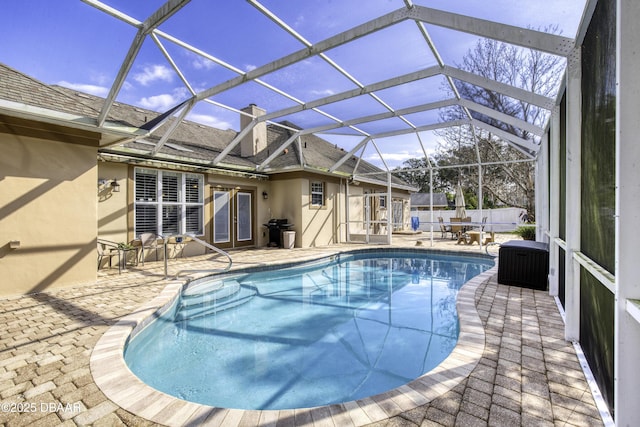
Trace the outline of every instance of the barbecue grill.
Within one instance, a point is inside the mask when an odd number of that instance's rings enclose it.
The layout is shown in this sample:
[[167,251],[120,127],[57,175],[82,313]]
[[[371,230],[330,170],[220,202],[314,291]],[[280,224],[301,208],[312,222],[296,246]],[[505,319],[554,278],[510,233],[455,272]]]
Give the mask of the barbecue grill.
[[269,247],[282,247],[282,231],[286,231],[290,229],[294,224],[289,223],[288,219],[270,219],[267,224],[262,224],[269,229]]

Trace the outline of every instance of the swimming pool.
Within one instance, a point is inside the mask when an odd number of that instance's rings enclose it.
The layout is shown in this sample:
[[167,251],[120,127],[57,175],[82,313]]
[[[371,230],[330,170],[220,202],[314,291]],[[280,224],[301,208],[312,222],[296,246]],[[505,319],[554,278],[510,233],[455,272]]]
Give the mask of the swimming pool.
[[319,261],[267,271],[254,271],[214,277],[192,282],[173,306],[131,340],[126,347],[125,359],[131,370],[146,383],[161,391],[186,400],[219,407],[247,409],[276,409],[309,407],[354,400],[384,392],[407,383],[435,367],[446,358],[456,344],[458,331],[455,303],[457,291],[465,282],[494,265],[492,260],[478,257],[445,256],[427,252],[403,250],[344,254]]

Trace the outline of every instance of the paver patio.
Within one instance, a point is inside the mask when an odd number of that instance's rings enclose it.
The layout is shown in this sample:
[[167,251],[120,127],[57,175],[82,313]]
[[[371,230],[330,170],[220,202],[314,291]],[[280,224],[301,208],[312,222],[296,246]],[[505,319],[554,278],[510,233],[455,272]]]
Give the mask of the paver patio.
[[[99,426],[134,426],[157,425],[124,410],[108,399],[94,382],[89,363],[91,353],[97,341],[119,319],[159,294],[165,286],[162,261],[134,268],[120,275],[117,270],[101,271],[99,280],[95,284],[0,300],[0,321],[4,326],[0,336],[0,426],[25,426],[90,425]],[[449,391],[428,403],[374,424],[378,426],[497,426],[512,425],[535,426],[599,426],[603,424],[580,366],[573,345],[563,339],[563,323],[553,298],[545,292],[499,285],[494,276],[478,288],[475,295],[476,306],[485,329],[485,348],[480,361],[470,375]],[[233,252],[234,268],[253,265],[313,258],[351,247],[343,246],[289,250],[277,249],[258,249]],[[174,273],[181,269],[210,268],[218,259],[211,254],[184,260],[169,260],[170,271]],[[394,240],[394,245],[414,246],[425,236],[411,236]],[[295,417],[279,417],[283,425],[301,424]],[[316,421],[316,425],[333,425],[331,417]],[[439,241],[439,248],[453,249],[451,242]],[[255,425],[256,420],[243,418],[240,425]],[[479,250],[475,247],[456,247],[461,250]]]

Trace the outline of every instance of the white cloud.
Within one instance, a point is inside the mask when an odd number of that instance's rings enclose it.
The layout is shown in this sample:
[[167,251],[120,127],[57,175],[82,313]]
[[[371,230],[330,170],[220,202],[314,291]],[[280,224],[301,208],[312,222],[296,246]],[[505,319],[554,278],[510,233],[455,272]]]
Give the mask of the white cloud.
[[142,98],[135,104],[155,111],[165,111],[175,106],[186,99],[190,94],[186,88],[182,87],[174,88],[171,94],[167,93]]
[[329,89],[326,89],[322,90],[312,90],[310,91],[311,95],[316,96],[324,97],[334,95],[336,92],[333,90]]
[[90,76],[91,81],[96,83],[101,86],[105,86],[110,84],[112,79],[108,77],[107,74],[100,72],[93,72]]
[[244,66],[246,72],[249,72],[257,68],[257,66],[256,65],[248,64],[246,66],[245,64],[245,68]]
[[201,124],[224,130],[233,128],[231,123],[221,120],[215,117],[210,115],[193,113],[188,115],[188,119]]
[[90,94],[101,97],[106,97],[109,91],[108,87],[101,86],[89,84],[75,83],[65,81],[61,81],[56,84],[61,86],[82,92]]
[[299,28],[305,25],[305,19],[304,15],[298,15],[295,20],[293,26],[295,28]]
[[210,70],[214,68],[217,64],[210,60],[201,56],[193,54],[194,57],[190,64],[196,69],[199,70]]
[[144,68],[143,72],[135,74],[132,78],[144,86],[146,86],[156,81],[161,80],[167,82],[171,82],[173,79],[173,74],[172,70],[167,67],[163,65],[153,65]]
[[180,102],[180,100],[177,96],[169,94],[162,94],[148,97],[144,97],[140,100],[138,104],[143,107],[151,110],[158,111],[165,111],[171,108]]

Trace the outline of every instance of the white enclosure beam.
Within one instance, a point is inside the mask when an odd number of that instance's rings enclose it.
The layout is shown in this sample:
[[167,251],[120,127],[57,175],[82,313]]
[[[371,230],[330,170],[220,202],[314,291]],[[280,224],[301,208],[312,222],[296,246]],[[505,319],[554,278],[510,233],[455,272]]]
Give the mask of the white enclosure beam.
[[529,140],[526,140],[503,130],[483,122],[479,120],[474,119],[470,122],[475,126],[484,129],[490,132],[504,140],[511,143],[514,148],[518,149],[518,147],[523,148],[531,152],[524,152],[521,150],[519,150],[531,158],[539,150],[539,146],[533,143]]
[[191,0],[169,0],[148,18],[138,26],[138,31],[129,49],[107,96],[97,120],[98,127],[101,127],[104,123],[112,105],[124,82],[147,35],[187,4]]
[[284,109],[268,113],[260,117],[260,120],[272,120],[276,118],[293,114],[324,105],[345,100],[376,91],[389,88],[418,80],[435,76],[441,73],[441,68],[437,66],[429,67],[428,68],[368,85],[362,88],[356,88],[322,98],[299,105]]
[[486,78],[464,70],[449,66],[445,66],[443,70],[444,74],[453,78],[496,92],[501,93],[512,98],[520,100],[540,107],[551,111],[555,105],[554,99],[512,86]]
[[394,112],[388,112],[347,120],[341,123],[337,123],[305,129],[301,131],[301,134],[319,133],[352,125],[371,122],[396,117],[400,114],[410,114],[458,105],[458,101],[455,99],[448,99],[446,100],[438,101],[397,110]]
[[555,239],[559,237],[560,213],[560,140],[561,136],[560,131],[561,126],[560,113],[560,108],[558,105],[552,112],[550,129],[551,133],[551,137],[549,151],[549,178],[550,184],[549,207],[549,257],[550,261],[549,272],[549,292],[551,296],[559,296],[559,248]]
[[638,164],[640,164],[640,145],[637,140],[640,133],[640,80],[637,75],[640,68],[640,27],[637,20],[640,15],[640,3],[636,0],[617,0],[616,71],[616,171],[615,284],[614,395],[615,421],[618,426],[640,426],[640,412],[638,406],[638,387],[640,383],[640,370],[638,366],[638,358],[640,347],[640,319],[631,317],[630,307],[637,311],[640,298],[640,282],[638,278],[638,266],[637,239],[633,230],[637,230],[640,219],[640,181],[638,177]]
[[526,121],[493,109],[466,99],[460,99],[458,104],[468,109],[479,113],[514,127],[528,132],[541,137],[544,133],[544,130],[540,127]]
[[576,44],[573,39],[543,32],[494,22],[421,6],[414,6],[412,17],[417,20],[438,26],[476,35],[543,52],[561,56],[568,56]]
[[581,227],[581,127],[582,101],[581,78],[581,52],[579,47],[568,60],[567,85],[566,139],[567,143],[566,160],[566,222],[565,283],[565,311],[566,315],[565,338],[569,341],[579,341],[580,323],[580,266],[574,257],[574,253],[580,251]]
[[143,43],[146,35],[142,29],[139,29],[134,38],[115,79],[111,87],[108,95],[105,99],[102,109],[98,116],[97,123],[98,127],[102,127],[104,123],[112,105],[124,82]]
[[180,112],[176,118],[175,116],[173,121],[152,152],[152,155],[156,155],[159,151],[165,144],[181,122],[186,116],[193,108],[196,103],[192,100],[191,100],[185,104]]
[[535,165],[535,211],[536,233],[536,240],[549,243],[548,233],[549,227],[549,137],[546,135],[542,137],[540,148]]
[[120,11],[97,0],[80,0],[83,2],[110,15],[115,18],[120,20],[128,24],[139,28],[142,26],[142,22],[131,17]]
[[252,131],[255,126],[260,122],[255,117],[248,125],[237,134],[234,138],[225,148],[211,163],[214,166],[220,163],[242,140],[248,133]]
[[[290,26],[260,3],[256,0],[248,0],[248,2],[283,29],[290,35],[295,38],[306,46],[311,48],[312,44]],[[317,55],[337,71],[357,86],[363,89],[364,85],[342,67],[330,58],[324,53]],[[393,108],[385,102],[375,93],[369,93],[368,95],[390,112],[395,112]],[[399,118],[412,127],[416,127],[412,123],[401,115],[395,115]]]
[[360,142],[351,150],[346,154],[332,166],[330,167],[329,172],[333,172],[339,168],[343,164],[348,160],[361,148],[366,145],[371,138],[369,136],[365,138]]
[[359,38],[383,29],[402,21],[408,18],[408,11],[404,8],[402,8],[357,26],[328,38],[309,47],[300,50],[259,67],[247,73],[212,87],[198,94],[199,99],[207,98],[242,84],[273,72],[323,52],[337,47]]
[[293,143],[300,135],[299,133],[295,133],[282,144],[266,159],[259,165],[255,169],[259,171],[264,169],[269,163],[282,154],[283,150]]
[[415,129],[405,129],[386,132],[371,135],[371,137],[377,139],[403,135],[419,132],[428,131],[446,128],[470,123],[470,121],[466,119],[455,120],[446,122],[442,122],[419,126]]

